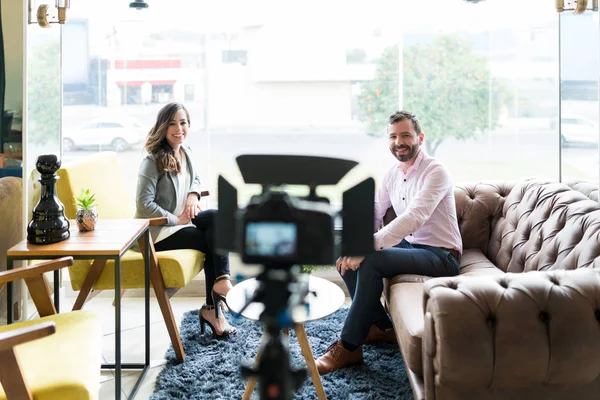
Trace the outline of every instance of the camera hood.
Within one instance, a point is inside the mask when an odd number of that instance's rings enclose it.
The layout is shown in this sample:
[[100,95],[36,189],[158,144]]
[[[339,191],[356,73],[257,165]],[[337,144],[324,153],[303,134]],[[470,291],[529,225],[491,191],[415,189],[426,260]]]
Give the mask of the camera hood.
[[343,159],[314,156],[290,155],[269,155],[253,154],[251,155],[241,155],[236,158],[237,163],[245,183],[250,184],[272,185],[276,186],[285,184],[292,185],[308,185],[313,187],[321,185],[336,185],[350,170],[356,166],[359,162]]

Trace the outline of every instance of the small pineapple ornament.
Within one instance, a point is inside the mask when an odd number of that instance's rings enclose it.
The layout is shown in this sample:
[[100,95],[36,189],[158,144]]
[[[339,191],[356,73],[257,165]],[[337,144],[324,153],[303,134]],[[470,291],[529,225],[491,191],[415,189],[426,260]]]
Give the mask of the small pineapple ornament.
[[82,189],[79,195],[75,196],[76,204],[78,208],[76,212],[76,222],[80,231],[91,231],[95,229],[98,219],[98,213],[96,208],[95,195],[91,193],[89,189]]

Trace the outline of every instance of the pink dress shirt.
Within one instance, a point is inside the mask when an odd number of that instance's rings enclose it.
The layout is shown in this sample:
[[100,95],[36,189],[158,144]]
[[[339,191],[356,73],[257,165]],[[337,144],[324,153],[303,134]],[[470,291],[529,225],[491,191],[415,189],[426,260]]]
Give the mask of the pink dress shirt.
[[[387,172],[380,187],[375,195],[375,229],[374,240],[376,250],[388,248],[396,245],[405,239],[410,243],[453,249],[462,254],[462,240],[458,226],[452,182],[446,169],[435,158],[428,156],[421,148],[414,163],[405,174],[398,163]],[[377,231],[381,225],[383,217],[391,205],[398,216],[389,224]]]

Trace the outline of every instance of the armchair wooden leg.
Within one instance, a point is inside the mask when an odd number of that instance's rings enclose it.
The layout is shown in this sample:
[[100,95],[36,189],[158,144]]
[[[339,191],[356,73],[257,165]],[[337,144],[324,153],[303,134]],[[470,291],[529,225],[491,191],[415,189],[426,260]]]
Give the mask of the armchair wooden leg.
[[56,314],[57,313],[53,302],[50,296],[49,284],[45,276],[43,274],[30,278],[26,278],[25,280],[31,296],[40,317],[43,317]]
[[[122,298],[126,290],[127,289],[121,289],[120,294],[120,298]],[[112,306],[114,307],[116,303],[116,299],[114,300],[113,301]]]
[[[156,295],[157,300],[163,316],[177,359],[181,362],[185,361],[185,354],[177,326],[166,290],[162,274],[160,270],[157,256],[152,242],[150,242],[150,247],[149,251],[150,255],[150,279]],[[142,254],[145,254],[145,247],[144,238],[142,238],[138,241]]]
[[87,298],[100,275],[103,269],[106,264],[107,260],[94,260],[80,290],[72,310],[81,310],[86,301]]
[[3,365],[0,365],[0,382],[4,389],[7,399],[27,400],[32,400],[32,395],[27,386],[21,371],[18,360],[14,351],[14,347],[0,352],[0,357]]
[[13,316],[15,321],[17,321],[21,319],[22,301],[20,300],[18,300],[14,302],[13,307]]

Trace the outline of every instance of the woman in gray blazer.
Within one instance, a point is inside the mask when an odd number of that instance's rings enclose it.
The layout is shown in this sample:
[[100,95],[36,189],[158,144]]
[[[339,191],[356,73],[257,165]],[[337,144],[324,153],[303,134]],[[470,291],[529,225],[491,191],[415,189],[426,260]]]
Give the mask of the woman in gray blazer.
[[201,190],[200,180],[194,167],[190,150],[185,143],[190,123],[189,113],[183,105],[178,103],[170,103],[163,107],[159,112],[155,123],[148,135],[145,144],[146,155],[141,164],[139,171],[136,198],[136,218],[168,217],[167,225],[151,228],[151,233],[156,251],[180,249],[194,249],[205,253],[204,271],[206,279],[206,303],[199,311],[201,334],[205,329],[205,324],[209,325],[216,338],[226,338],[237,331],[227,323],[221,311],[221,301],[225,303],[225,297],[231,288],[230,274],[228,257],[216,254],[214,250],[213,222],[216,210],[201,211],[199,203]]

